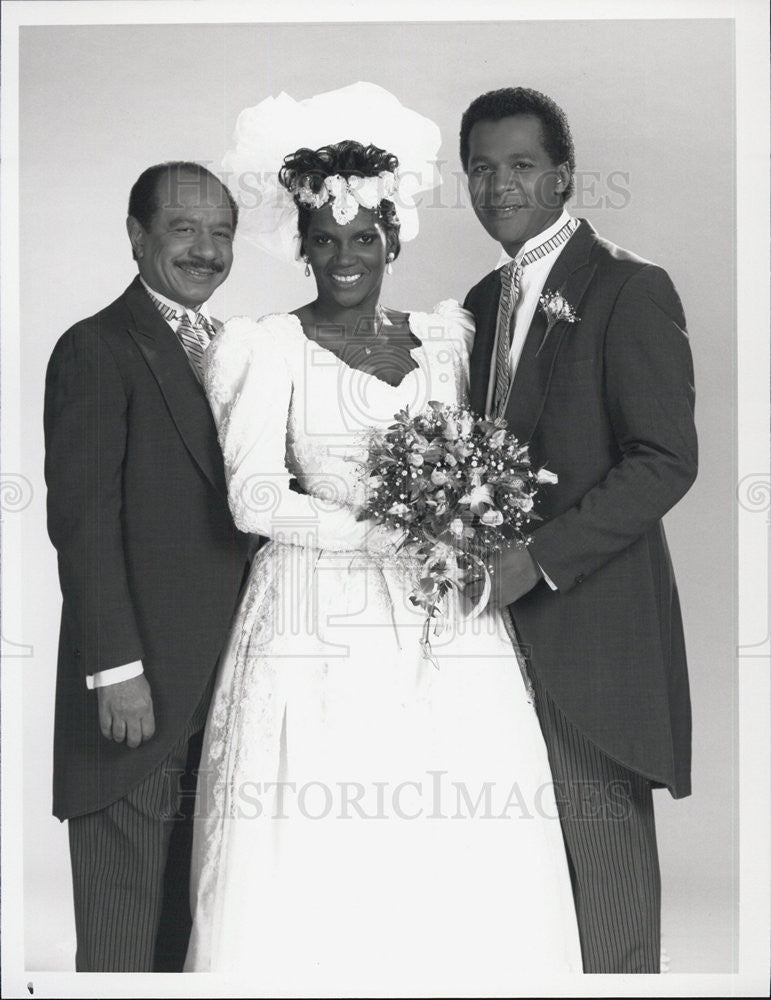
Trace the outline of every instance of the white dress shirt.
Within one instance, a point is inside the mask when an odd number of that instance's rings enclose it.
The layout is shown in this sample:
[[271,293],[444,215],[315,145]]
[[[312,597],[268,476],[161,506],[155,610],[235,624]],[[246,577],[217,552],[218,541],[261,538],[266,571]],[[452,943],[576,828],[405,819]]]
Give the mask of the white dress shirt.
[[[529,329],[539,303],[549,273],[561,253],[571,240],[568,240],[523,268],[520,280],[520,294],[517,301],[514,319],[514,328],[509,358],[512,383],[514,378]],[[499,269],[513,260],[518,261],[527,253],[555,236],[571,218],[570,214],[563,208],[562,214],[550,227],[524,243],[514,259],[503,249],[495,269]],[[540,566],[536,563],[544,579],[552,590],[557,590],[556,586]]]
[[[136,677],[143,673],[143,667],[141,659],[127,664],[99,671],[86,677],[87,688],[92,689],[108,686]],[[162,316],[176,335],[182,317],[185,312],[194,326],[197,312],[202,314],[208,322],[212,322],[206,303],[202,304],[197,310],[191,309],[181,304],[175,302],[150,287],[140,275],[140,280],[147,292],[164,305],[173,310],[178,314],[177,318],[171,319]],[[186,349],[186,355],[194,371],[196,367]],[[185,347],[184,343],[180,340],[181,346]]]
[[[520,280],[520,292],[515,311],[513,333],[510,352],[511,381],[513,381],[526,338],[549,273],[561,253],[569,242],[569,239],[523,268]],[[513,260],[519,262],[525,254],[551,239],[569,222],[571,217],[567,210],[563,208],[562,214],[550,227],[524,243],[513,259],[504,249],[495,269],[499,269]]]

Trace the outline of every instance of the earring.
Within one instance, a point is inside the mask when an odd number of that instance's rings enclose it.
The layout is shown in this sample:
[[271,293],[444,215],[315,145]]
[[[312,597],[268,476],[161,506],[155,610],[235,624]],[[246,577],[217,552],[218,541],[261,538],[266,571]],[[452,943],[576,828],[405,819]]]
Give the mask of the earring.
[[394,259],[394,254],[390,252],[387,256],[387,263],[386,270],[387,274],[392,275],[393,271],[392,263]]
[[305,270],[304,272],[306,277],[310,277],[311,271],[309,263],[310,259],[307,254],[302,256],[305,263]]

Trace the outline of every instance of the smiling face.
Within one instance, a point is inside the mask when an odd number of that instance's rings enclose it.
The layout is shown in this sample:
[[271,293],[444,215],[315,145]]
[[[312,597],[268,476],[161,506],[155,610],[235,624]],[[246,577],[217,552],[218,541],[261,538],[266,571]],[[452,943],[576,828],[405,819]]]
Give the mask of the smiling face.
[[360,207],[354,219],[343,226],[334,220],[330,203],[311,212],[307,231],[303,243],[303,251],[308,257],[317,284],[319,305],[331,310],[339,309],[376,308],[385,269],[389,243],[385,230],[372,211]]
[[172,173],[159,179],[157,195],[158,206],[147,231],[134,217],[128,216],[127,225],[140,274],[151,288],[176,303],[195,309],[207,300],[228,275],[233,261],[233,217],[224,189],[215,178],[182,173]]
[[514,115],[494,121],[482,120],[474,124],[469,135],[468,183],[474,210],[486,230],[513,257],[524,243],[546,229],[559,218],[564,206],[563,194],[571,179],[567,164],[554,164],[544,147],[540,120],[532,115]]

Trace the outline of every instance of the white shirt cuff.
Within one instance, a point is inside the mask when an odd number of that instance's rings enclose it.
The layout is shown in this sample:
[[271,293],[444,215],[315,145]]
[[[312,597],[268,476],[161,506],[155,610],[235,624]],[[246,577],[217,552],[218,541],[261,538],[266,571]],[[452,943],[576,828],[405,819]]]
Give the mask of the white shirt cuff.
[[109,686],[138,676],[143,674],[143,666],[141,660],[116,667],[107,669],[86,677],[86,685],[89,690],[97,688]]
[[536,564],[544,579],[548,585],[553,591],[557,591],[558,589],[557,587],[539,564],[536,561]]

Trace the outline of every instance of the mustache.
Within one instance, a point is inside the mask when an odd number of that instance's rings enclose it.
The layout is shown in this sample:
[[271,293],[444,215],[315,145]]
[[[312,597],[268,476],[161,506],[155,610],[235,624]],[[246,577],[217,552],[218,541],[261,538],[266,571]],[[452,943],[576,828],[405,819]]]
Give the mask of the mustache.
[[198,258],[185,258],[187,259],[177,261],[177,265],[194,267],[204,270],[211,270],[217,273],[221,273],[224,269],[224,263],[219,260],[205,260]]

